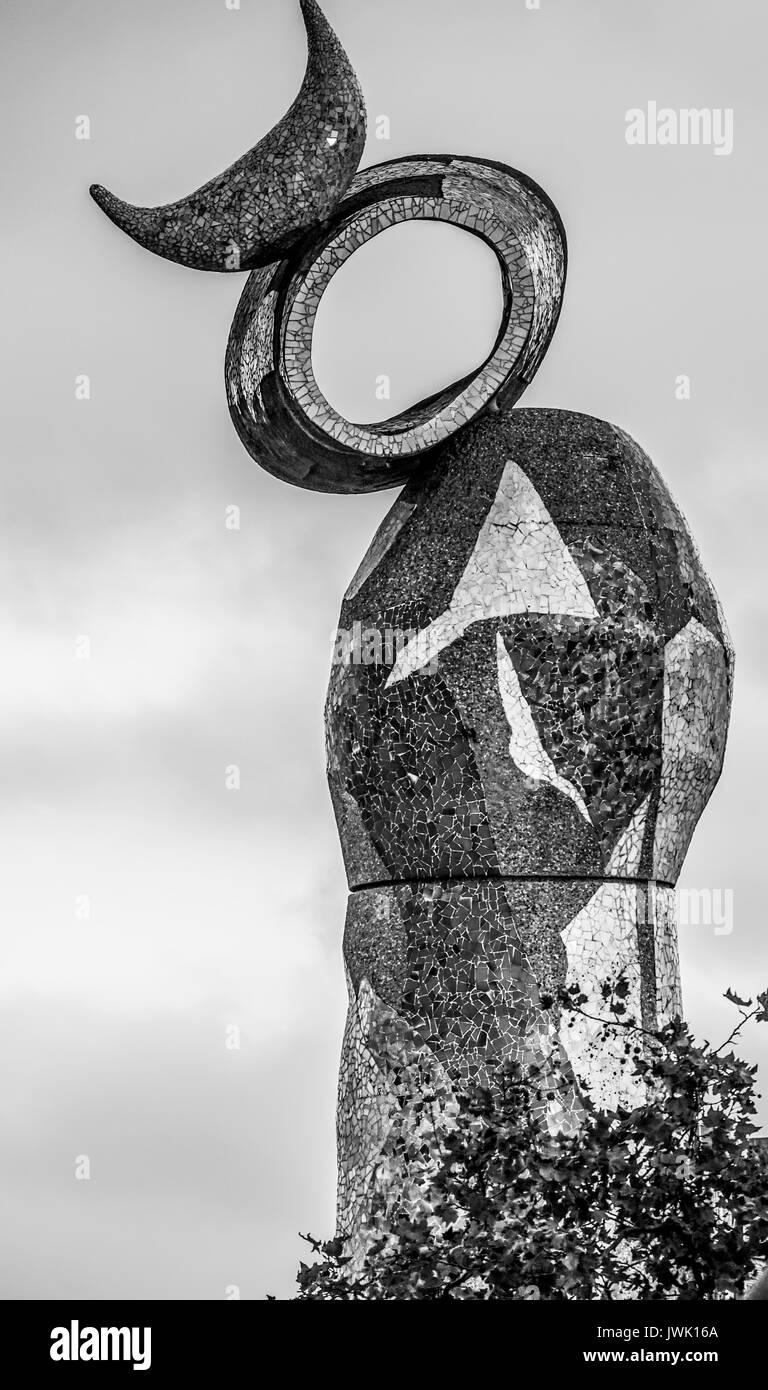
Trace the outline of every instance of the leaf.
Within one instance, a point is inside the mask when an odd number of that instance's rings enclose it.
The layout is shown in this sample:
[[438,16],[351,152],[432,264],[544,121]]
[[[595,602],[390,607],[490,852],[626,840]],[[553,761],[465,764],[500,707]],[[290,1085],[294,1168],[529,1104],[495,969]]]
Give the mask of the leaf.
[[753,1000],[749,999],[746,1000],[737,995],[733,990],[729,988],[726,991],[723,997],[742,1009],[747,1009],[752,1006]]
[[[299,1301],[561,1299],[703,1299],[741,1297],[747,1277],[768,1247],[768,1156],[756,1142],[756,1067],[697,1043],[680,1020],[647,1036],[629,1018],[622,1026],[628,1066],[648,1078],[648,1100],[632,1109],[601,1111],[584,1090],[574,1133],[549,1134],[545,1119],[547,1093],[556,1098],[567,1083],[551,1059],[526,1066],[506,1060],[481,1084],[454,1079],[440,1101],[422,1065],[414,1065],[401,1045],[390,1063],[399,1104],[377,1166],[368,1220],[356,1258],[342,1240],[324,1243],[305,1236],[318,1262],[298,1272]],[[621,978],[614,987],[613,1008],[624,1008]],[[758,1017],[768,1013],[768,991],[757,996]],[[739,1009],[752,1006],[729,991]]]

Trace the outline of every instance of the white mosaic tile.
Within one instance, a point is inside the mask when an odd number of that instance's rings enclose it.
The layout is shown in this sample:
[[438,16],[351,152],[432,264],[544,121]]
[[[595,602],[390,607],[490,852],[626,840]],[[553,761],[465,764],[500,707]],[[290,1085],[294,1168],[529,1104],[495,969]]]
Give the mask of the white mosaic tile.
[[590,822],[589,812],[578,790],[559,774],[542,744],[529,707],[522,692],[517,674],[500,632],[496,638],[500,694],[511,732],[509,749],[512,759],[523,774],[531,779],[547,783],[572,800],[583,817]]
[[654,875],[662,882],[676,883],[695,827],[720,775],[724,757],[729,705],[729,683],[724,649],[715,636],[696,619],[692,619],[667,645],[665,651],[661,787],[654,842]]
[[638,890],[635,884],[613,882],[603,884],[562,934],[568,961],[566,988],[577,985],[586,998],[582,1014],[564,1013],[560,1031],[562,1045],[579,1082],[588,1087],[593,1101],[602,1108],[635,1107],[643,1102],[645,1091],[638,1077],[634,1077],[626,1055],[626,1031],[622,1026],[604,1027],[604,1022],[613,1023],[616,1015],[602,997],[601,986],[605,983],[615,984],[621,976],[630,988],[625,1002],[628,1017],[642,1024],[641,976],[638,946]]
[[583,577],[535,488],[515,461],[509,459],[493,503],[465,571],[456,588],[449,608],[404,647],[386,683],[393,685],[432,662],[474,622],[521,613],[554,613],[597,620],[598,612]]
[[651,797],[648,796],[634,814],[630,823],[617,842],[606,865],[606,877],[634,877],[639,873],[642,850]]

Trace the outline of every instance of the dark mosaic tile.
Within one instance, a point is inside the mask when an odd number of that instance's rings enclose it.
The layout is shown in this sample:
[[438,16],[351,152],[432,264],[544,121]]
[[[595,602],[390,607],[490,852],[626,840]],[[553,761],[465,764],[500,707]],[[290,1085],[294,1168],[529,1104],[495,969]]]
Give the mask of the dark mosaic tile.
[[249,270],[276,261],[331,215],[357,170],[366,142],[366,114],[362,91],[344,50],[314,0],[300,0],[308,35],[308,65],[301,91],[286,116],[252,150],[189,197],[159,208],[133,207],[97,184],[91,190],[93,198],[112,221],[142,246],[160,256],[197,269],[220,272]]

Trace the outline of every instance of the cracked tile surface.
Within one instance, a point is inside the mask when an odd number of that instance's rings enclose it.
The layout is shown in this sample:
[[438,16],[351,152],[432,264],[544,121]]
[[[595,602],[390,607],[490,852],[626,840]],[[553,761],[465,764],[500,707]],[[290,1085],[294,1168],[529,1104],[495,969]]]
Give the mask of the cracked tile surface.
[[[230,412],[241,441],[256,460],[271,473],[297,485],[323,491],[356,492],[390,487],[418,472],[425,458],[493,404],[509,408],[530,383],[549,345],[559,315],[565,281],[567,252],[562,224],[548,196],[530,178],[500,163],[457,157],[413,156],[359,172],[317,233],[311,234],[277,265],[255,270],[246,284],[230,334],[225,373]],[[373,425],[352,424],[337,413],[319,390],[312,366],[312,339],[318,307],[331,279],[356,250],[389,228],[413,220],[445,221],[483,239],[495,251],[502,277],[504,304],[501,328],[492,354],[474,373],[389,420]]]
[[[732,651],[719,606],[679,512],[647,457],[626,435],[608,424],[568,412],[520,409],[482,418],[442,447],[438,464],[406,487],[344,599],[339,626],[379,637],[333,665],[326,712],[329,781],[337,809],[351,799],[338,823],[351,891],[344,947],[352,992],[369,987],[451,1077],[482,1076],[499,1058],[548,1058],[563,1077],[553,1129],[577,1123],[580,1090],[587,1084],[600,1105],[635,1104],[641,1094],[631,1076],[620,1030],[600,1026],[612,1017],[611,981],[626,982],[626,1008],[642,1026],[653,1028],[681,1011],[674,886],[691,833],[722,768],[732,681]],[[570,1020],[551,1000],[572,984],[584,993],[581,1014]],[[339,1117],[341,1167],[345,1165],[344,1106]],[[339,1228],[355,1226],[342,1201]]]

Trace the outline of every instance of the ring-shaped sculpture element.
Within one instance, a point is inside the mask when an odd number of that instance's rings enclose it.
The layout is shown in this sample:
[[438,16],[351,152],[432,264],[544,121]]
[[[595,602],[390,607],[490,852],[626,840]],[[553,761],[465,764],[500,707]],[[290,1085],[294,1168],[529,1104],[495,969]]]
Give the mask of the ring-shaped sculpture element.
[[[566,235],[557,210],[542,189],[525,175],[497,162],[448,155],[407,157],[360,172],[328,220],[280,263],[251,274],[236,312],[226,357],[226,383],[231,415],[240,438],[252,457],[275,477],[317,491],[349,493],[381,490],[404,482],[424,460],[424,456],[490,406],[510,408],[532,381],[549,345],[559,317],[567,267]],[[390,420],[370,425],[351,424],[340,416],[322,395],[312,371],[312,335],[320,300],[334,274],[359,247],[391,227],[416,218],[452,223],[481,238],[493,249],[501,266],[504,303],[501,325],[492,353],[478,370]]]

